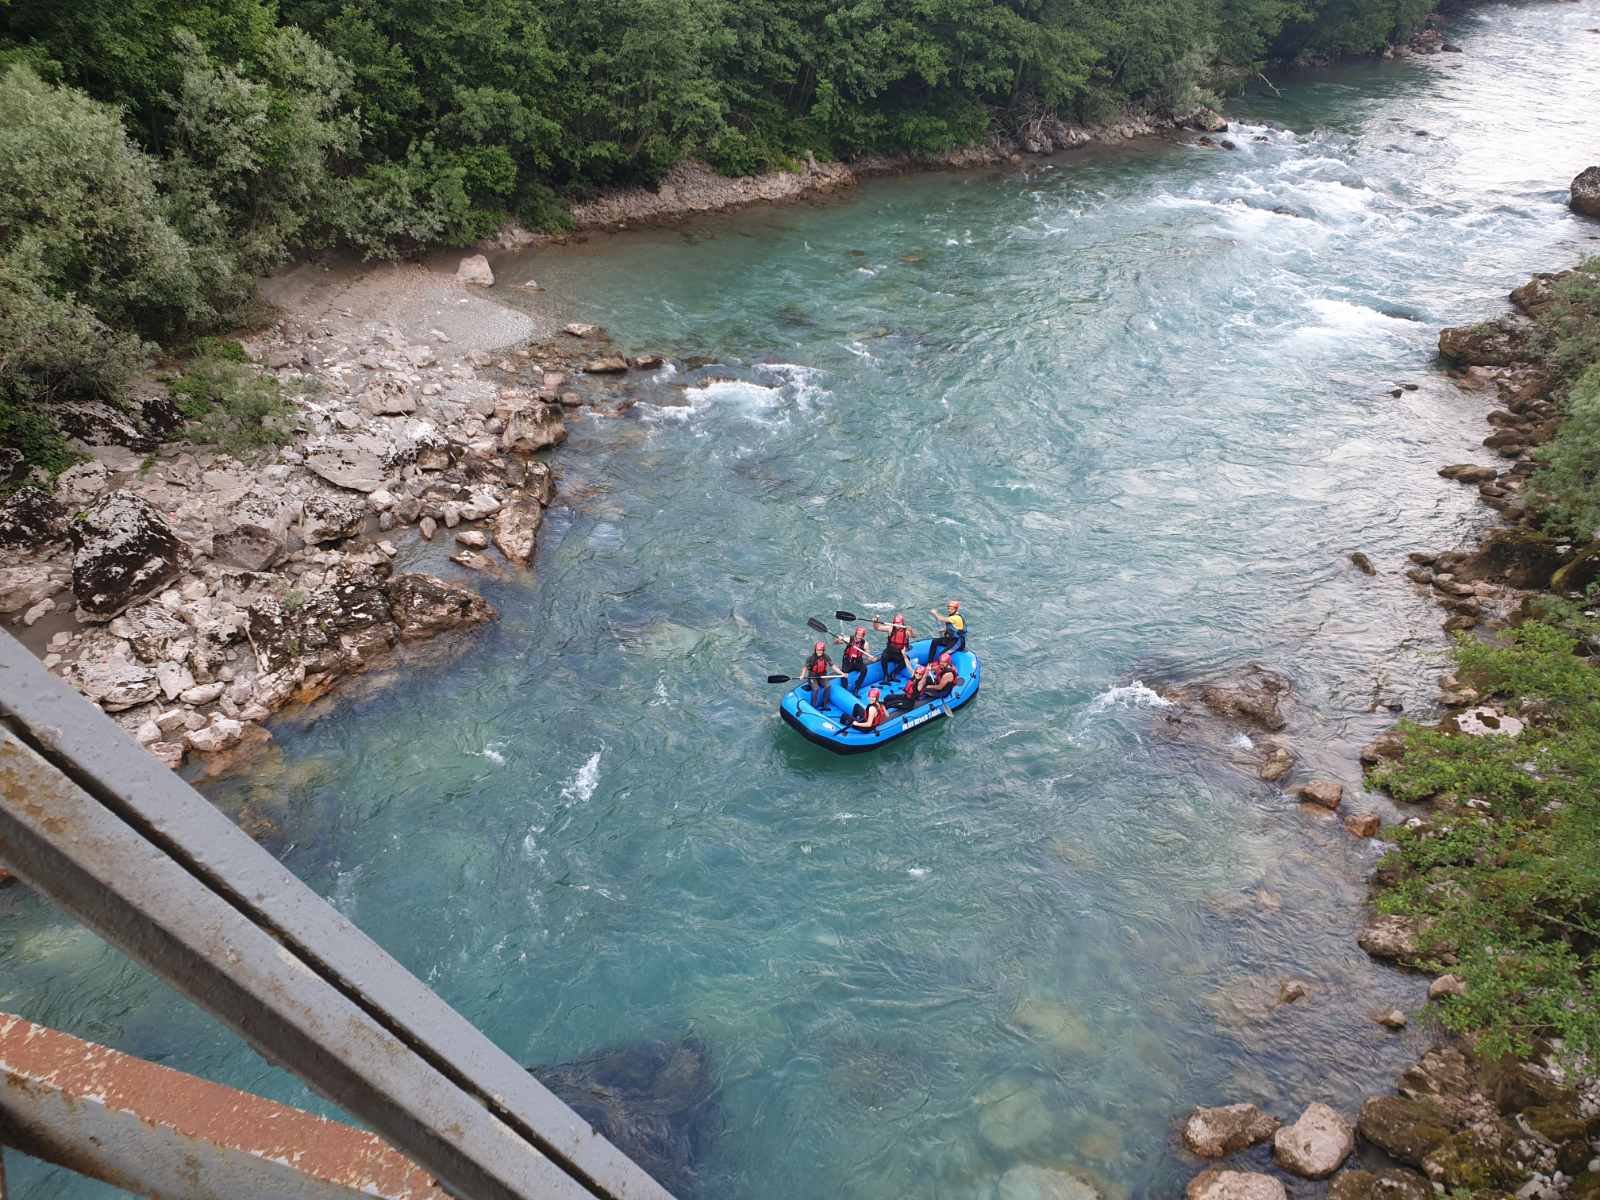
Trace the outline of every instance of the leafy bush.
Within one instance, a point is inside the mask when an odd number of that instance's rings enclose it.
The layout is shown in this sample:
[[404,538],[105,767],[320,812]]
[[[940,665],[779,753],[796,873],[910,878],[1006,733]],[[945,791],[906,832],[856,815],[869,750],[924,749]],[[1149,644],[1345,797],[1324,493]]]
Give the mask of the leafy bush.
[[210,294],[229,313],[251,294],[254,276],[283,264],[292,249],[320,239],[330,227],[327,217],[340,189],[331,164],[357,149],[358,127],[354,116],[341,109],[351,81],[347,68],[298,29],[279,29],[262,41],[253,77],[214,62],[197,38],[183,30],[174,35],[176,50],[185,64],[175,96],[162,179],[176,223],[191,243],[205,249]]
[[284,444],[292,432],[293,409],[277,381],[258,372],[244,356],[239,344],[223,342],[208,347],[168,386],[184,416],[189,419],[188,436],[199,444],[212,444],[235,457],[249,458],[268,448]]
[[17,272],[26,272],[42,292],[60,301],[68,298],[107,325],[149,337],[168,335],[211,314],[193,252],[164,216],[165,206],[157,188],[157,164],[130,141],[117,110],[69,89],[47,84],[25,66],[12,66],[0,79],[0,253]]

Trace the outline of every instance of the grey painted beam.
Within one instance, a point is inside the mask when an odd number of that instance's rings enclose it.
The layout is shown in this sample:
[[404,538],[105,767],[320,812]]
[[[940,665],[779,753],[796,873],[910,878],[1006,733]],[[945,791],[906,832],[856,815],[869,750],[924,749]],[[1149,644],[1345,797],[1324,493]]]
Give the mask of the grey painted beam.
[[471,1200],[597,1196],[625,1200],[671,1200],[663,1189],[484,1036],[171,772],[131,741],[108,717],[53,677],[9,635],[0,634],[0,853],[16,874],[217,1015],[271,1059],[281,1062]]

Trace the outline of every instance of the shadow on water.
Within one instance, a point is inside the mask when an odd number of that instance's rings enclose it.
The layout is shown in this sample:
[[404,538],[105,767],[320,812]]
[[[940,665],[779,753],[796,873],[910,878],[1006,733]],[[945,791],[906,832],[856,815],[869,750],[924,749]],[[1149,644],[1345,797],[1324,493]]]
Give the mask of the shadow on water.
[[610,1142],[680,1200],[693,1200],[706,1195],[701,1179],[704,1163],[724,1129],[708,1045],[698,1038],[647,1041],[610,1049],[571,1062],[526,1068]]

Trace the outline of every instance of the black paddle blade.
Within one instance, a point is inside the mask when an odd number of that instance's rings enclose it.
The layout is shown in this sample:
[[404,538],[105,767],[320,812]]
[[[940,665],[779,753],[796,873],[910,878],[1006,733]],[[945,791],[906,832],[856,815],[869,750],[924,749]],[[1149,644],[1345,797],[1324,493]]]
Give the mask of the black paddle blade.
[[820,619],[812,617],[807,619],[807,625],[816,632],[831,636],[832,632],[824,625]]
[[783,674],[771,674],[766,677],[769,684],[775,684],[791,682],[793,677]]
[[858,619],[856,614],[840,610],[836,610],[835,614],[835,618],[840,621],[847,622],[853,622]]

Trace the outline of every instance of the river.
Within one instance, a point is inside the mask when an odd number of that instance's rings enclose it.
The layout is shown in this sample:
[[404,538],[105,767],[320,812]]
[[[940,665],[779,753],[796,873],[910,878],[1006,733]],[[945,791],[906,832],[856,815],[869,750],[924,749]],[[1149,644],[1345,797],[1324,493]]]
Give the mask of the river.
[[[1444,655],[1439,610],[1400,575],[1406,551],[1455,546],[1486,520],[1472,492],[1436,478],[1439,464],[1479,458],[1489,396],[1463,392],[1433,370],[1437,328],[1499,311],[1508,288],[1600,244],[1563,205],[1600,107],[1600,1],[1481,6],[1451,30],[1465,54],[1304,72],[1232,103],[1234,152],[1153,141],[983,171],[874,180],[842,198],[591,240],[496,263],[506,299],[605,324],[628,349],[664,351],[674,363],[570,426],[559,495],[530,575],[481,583],[502,617],[462,655],[275,727],[277,751],[255,774],[209,787],[219,805],[269,817],[284,862],[524,1063],[550,1063],[650,1039],[685,1040],[705,1057],[716,1091],[695,1113],[700,1196],[738,1198],[987,1197],[1017,1163],[1085,1168],[1110,1196],[1172,1196],[1193,1168],[1174,1151],[1173,1123],[1191,1104],[1254,1100],[1287,1119],[1313,1099],[1353,1109],[1429,1042],[1421,1022],[1393,1035],[1370,1020],[1377,1007],[1419,1008],[1426,982],[1375,966],[1354,945],[1366,874],[1379,851],[1200,747],[1167,737],[1151,684],[1264,663],[1292,677],[1298,778],[1327,773],[1360,792],[1352,749],[1394,719],[1376,700],[1427,713]],[[924,612],[952,595],[964,600],[986,683],[972,707],[875,755],[838,759],[779,723],[768,671],[798,672],[812,614]],[[330,1108],[95,938],[16,889],[0,896],[1,1008],[320,1112]],[[119,1194],[23,1160],[9,1163],[18,1195],[50,1200]],[[1307,1001],[1256,1012],[1285,976],[1310,983]],[[438,543],[403,550],[406,564],[452,571]],[[1380,568],[1368,579],[1346,561],[1358,549]]]

